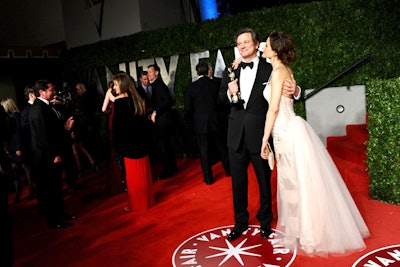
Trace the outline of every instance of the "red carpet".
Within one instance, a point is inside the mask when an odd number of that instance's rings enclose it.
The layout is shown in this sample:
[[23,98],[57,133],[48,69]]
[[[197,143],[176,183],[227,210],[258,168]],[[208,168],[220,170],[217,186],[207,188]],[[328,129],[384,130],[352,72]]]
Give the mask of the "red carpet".
[[[66,229],[47,229],[44,219],[37,214],[35,200],[29,201],[25,199],[19,204],[11,203],[14,196],[10,195],[10,212],[14,220],[15,266],[20,267],[70,266],[122,266],[147,267],[152,266],[161,267],[172,266],[172,259],[175,251],[186,240],[202,232],[234,224],[230,178],[224,177],[222,165],[218,163],[214,167],[216,182],[209,186],[203,183],[199,159],[181,159],[178,164],[179,172],[174,178],[155,182],[156,205],[147,211],[126,213],[123,209],[127,202],[126,193],[121,193],[112,197],[106,197],[102,193],[105,184],[106,164],[102,164],[100,172],[95,175],[90,173],[80,181],[83,188],[75,191],[66,191],[67,212],[76,214],[78,218],[74,221],[74,226]],[[327,146],[354,198],[371,232],[371,237],[366,240],[367,249],[347,256],[322,258],[297,255],[289,266],[322,266],[326,267],[351,266],[357,259],[371,251],[387,246],[400,244],[400,207],[371,200],[368,195],[368,179],[363,162],[365,149],[363,142],[367,139],[365,125],[348,127],[348,137],[330,138]],[[255,217],[258,206],[258,189],[253,170],[250,167],[249,202],[250,224],[259,225]],[[219,265],[204,265],[194,264],[195,260],[188,249],[186,266],[197,266],[210,267]],[[249,266],[232,258],[219,266]],[[363,266],[399,266],[400,259],[377,264]],[[276,188],[276,172],[273,174],[273,188]],[[279,266],[258,264],[257,266]],[[364,147],[360,152],[360,145]]]

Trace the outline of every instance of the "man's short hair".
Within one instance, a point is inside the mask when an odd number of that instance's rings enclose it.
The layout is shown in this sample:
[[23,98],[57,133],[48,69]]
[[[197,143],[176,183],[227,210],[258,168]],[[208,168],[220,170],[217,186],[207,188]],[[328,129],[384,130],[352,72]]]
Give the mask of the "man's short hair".
[[27,85],[24,89],[24,95],[26,100],[29,100],[29,95],[31,94],[35,94],[33,95],[37,96],[35,90],[33,89],[33,85]]
[[208,63],[204,62],[199,62],[196,66],[196,71],[199,76],[202,75],[203,75],[207,76],[208,74],[209,67]]
[[236,33],[235,40],[234,40],[236,44],[238,36],[244,33],[250,33],[252,38],[253,43],[255,43],[255,44],[260,42],[259,39],[257,32],[254,29],[250,28],[244,28],[240,30]]
[[39,91],[42,90],[44,91],[47,90],[48,86],[51,82],[47,80],[40,80],[36,81],[34,86],[33,87],[34,90],[37,97],[39,95]]
[[160,69],[158,65],[152,64],[148,66],[148,68],[153,67],[156,71],[160,72]]

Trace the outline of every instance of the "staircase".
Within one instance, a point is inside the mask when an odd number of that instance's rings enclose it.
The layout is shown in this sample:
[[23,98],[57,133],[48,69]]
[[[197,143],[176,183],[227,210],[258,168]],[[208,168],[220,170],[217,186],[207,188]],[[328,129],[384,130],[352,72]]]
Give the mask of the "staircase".
[[368,192],[369,188],[369,179],[366,171],[367,167],[365,163],[366,158],[366,141],[368,141],[368,132],[365,124],[346,125],[346,136],[327,137],[327,149],[339,170],[351,194]]

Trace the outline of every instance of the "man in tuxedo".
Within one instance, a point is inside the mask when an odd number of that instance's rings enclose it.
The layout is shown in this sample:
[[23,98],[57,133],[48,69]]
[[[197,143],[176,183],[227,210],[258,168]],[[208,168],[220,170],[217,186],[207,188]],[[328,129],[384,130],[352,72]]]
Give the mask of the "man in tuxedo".
[[24,95],[27,101],[26,105],[21,112],[21,136],[22,146],[24,149],[24,157],[28,166],[29,170],[29,175],[27,175],[28,182],[29,186],[29,192],[28,199],[34,199],[35,190],[34,187],[35,180],[33,170],[32,172],[33,158],[31,150],[31,137],[29,127],[29,116],[30,110],[36,98],[36,95],[31,85],[24,87]]
[[55,98],[55,89],[53,84],[46,80],[38,80],[34,87],[38,96],[30,110],[29,118],[29,122],[31,137],[31,143],[34,160],[36,184],[36,190],[39,212],[47,217],[48,228],[63,228],[73,226],[69,221],[75,218],[75,216],[66,214],[64,208],[62,172],[63,168],[62,166],[63,160],[61,156],[67,139],[68,131],[73,127],[73,118],[71,117],[64,123],[58,111],[53,108],[50,102]]
[[177,171],[176,157],[173,142],[173,129],[174,125],[173,106],[173,99],[168,87],[161,78],[160,73],[160,68],[156,65],[148,65],[148,76],[152,89],[151,101],[153,110],[151,116],[151,120],[155,123],[157,144],[158,144],[159,151],[163,165],[163,169],[158,177],[160,179],[166,179],[172,177]]
[[[227,239],[230,241],[237,239],[242,233],[248,229],[249,213],[247,209],[248,203],[248,167],[251,162],[255,171],[259,187],[260,195],[260,207],[256,216],[261,225],[260,230],[260,234],[262,238],[267,238],[271,232],[271,228],[270,224],[273,218],[272,210],[271,187],[270,181],[271,175],[271,171],[266,160],[263,160],[260,155],[266,115],[268,108],[268,103],[262,94],[272,70],[272,66],[264,60],[257,57],[257,51],[260,45],[257,33],[252,29],[246,28],[239,31],[236,36],[236,44],[242,59],[242,61],[237,69],[233,70],[235,76],[230,78],[228,69],[224,70],[219,96],[221,101],[229,105],[232,101],[232,95],[237,94],[240,87],[240,96],[245,103],[231,104],[231,111],[229,116],[227,140],[232,178],[232,184],[235,220],[235,225]],[[288,81],[285,89],[289,91],[292,95],[296,89],[296,84],[292,81]]]
[[226,143],[220,140],[219,130],[221,126],[221,122],[219,117],[217,99],[218,101],[218,88],[208,75],[209,71],[209,67],[207,63],[201,62],[196,65],[196,70],[198,75],[198,79],[190,84],[185,91],[185,112],[186,120],[192,127],[196,136],[200,154],[200,160],[204,178],[204,182],[209,185],[214,182],[214,177],[212,169],[212,161],[210,152],[212,151],[212,147],[215,146],[221,160],[227,176],[230,176],[229,164],[228,160]]

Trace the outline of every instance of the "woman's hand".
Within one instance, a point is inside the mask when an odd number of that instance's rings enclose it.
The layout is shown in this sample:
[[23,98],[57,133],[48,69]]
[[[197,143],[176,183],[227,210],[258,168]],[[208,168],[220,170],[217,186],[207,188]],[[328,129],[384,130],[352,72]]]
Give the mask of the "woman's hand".
[[241,57],[237,58],[232,64],[232,69],[235,70],[239,67],[239,65],[243,60],[243,58]]
[[269,153],[267,147],[268,143],[268,139],[263,138],[262,143],[261,149],[261,153],[260,156],[265,160],[267,160],[269,155]]

